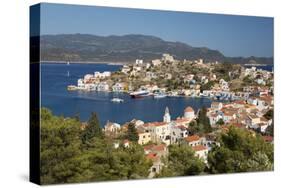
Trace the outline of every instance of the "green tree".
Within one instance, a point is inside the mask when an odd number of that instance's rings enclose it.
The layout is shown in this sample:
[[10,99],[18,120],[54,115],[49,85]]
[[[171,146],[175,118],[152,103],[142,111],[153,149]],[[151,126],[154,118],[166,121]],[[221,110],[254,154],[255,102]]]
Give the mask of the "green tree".
[[224,125],[224,122],[222,118],[217,121],[217,125]]
[[[135,143],[131,143],[129,148],[124,147],[114,148],[112,140],[102,136],[93,136],[86,141],[88,146],[86,149],[82,143],[80,135],[82,131],[80,128],[81,122],[78,122],[75,118],[54,117],[49,110],[42,108],[41,113],[41,155],[41,165],[40,172],[42,184],[49,184],[68,183],[81,182],[98,181],[115,180],[130,179],[147,178],[152,162],[146,159],[143,147]],[[95,117],[91,120],[93,121],[98,118]]]
[[83,143],[85,143],[92,139],[93,137],[97,137],[100,138],[104,136],[103,133],[102,128],[100,126],[98,118],[96,113],[91,113],[91,115],[87,123],[87,125],[82,133],[82,139]]
[[230,126],[229,131],[226,133],[221,134],[219,141],[221,147],[215,147],[209,152],[208,159],[209,169],[210,173],[230,173],[239,172],[262,171],[273,170],[273,145],[265,142],[259,134],[253,135],[253,133],[249,131]]
[[211,124],[210,126],[210,121],[207,115],[207,108],[204,107],[199,111],[197,120],[197,124],[200,128],[201,127],[203,128],[199,129],[201,133],[208,133],[212,131]]
[[133,123],[129,123],[128,125],[128,129],[126,138],[131,141],[136,142],[138,141],[139,137],[136,129]]
[[271,124],[271,125],[266,128],[266,130],[265,134],[270,136],[274,136],[274,123]]
[[71,183],[71,178],[77,175],[77,168],[82,161],[79,160],[81,153],[80,149],[81,143],[79,136],[80,124],[74,119],[69,118],[57,117],[53,116],[49,110],[42,108],[41,111],[41,127],[40,138],[41,136],[40,145],[40,163],[41,167],[40,169],[41,183],[44,184]]
[[208,83],[201,85],[200,90],[200,92],[203,92],[205,90],[209,90],[214,86],[215,82],[213,81],[209,81]]
[[205,165],[202,159],[196,157],[194,152],[190,146],[183,144],[185,145],[170,145],[169,148],[169,152],[168,156],[166,160],[166,165],[157,177],[181,176],[192,175],[196,175],[201,173],[204,171]]

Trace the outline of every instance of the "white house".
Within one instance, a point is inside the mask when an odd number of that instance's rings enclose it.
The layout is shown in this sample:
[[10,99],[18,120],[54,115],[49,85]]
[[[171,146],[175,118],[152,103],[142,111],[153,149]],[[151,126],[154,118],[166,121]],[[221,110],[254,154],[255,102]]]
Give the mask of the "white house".
[[109,89],[109,84],[108,86],[107,82],[101,82],[99,83],[98,83],[97,87],[97,91],[108,91]]
[[120,83],[119,82],[115,83],[112,87],[112,91],[115,92],[123,92],[125,90],[125,86],[124,83]]
[[168,123],[164,122],[150,122],[152,123],[147,123],[143,125],[147,131],[148,130],[151,134],[151,141],[155,143],[162,143],[162,142],[168,145],[170,144],[170,127]]
[[195,146],[194,146],[191,148],[195,151],[195,155],[200,158],[203,159],[204,162],[207,163],[208,153],[208,148],[202,145],[197,145]]
[[215,110],[221,110],[223,106],[224,105],[220,102],[212,102],[211,104],[211,108]]
[[158,66],[162,63],[161,60],[157,59],[153,60],[152,61],[152,65],[154,66]]
[[122,66],[121,72],[125,73],[123,74],[128,74],[128,72],[132,69],[127,65],[123,65],[123,68]]
[[94,77],[96,78],[100,78],[103,79],[103,78],[110,77],[111,76],[111,72],[107,71],[103,72],[103,73],[97,71],[94,73]]
[[193,136],[189,136],[184,139],[186,141],[184,142],[188,144],[188,145],[193,147],[194,146],[200,145],[201,144],[200,141],[200,137],[197,135],[191,135]]
[[105,132],[115,133],[119,131],[121,128],[120,124],[109,122],[107,122],[107,123],[104,127]]
[[142,65],[143,64],[143,60],[141,59],[136,59],[135,64],[138,65]]
[[189,133],[188,129],[186,129],[188,128],[182,125],[178,125],[180,126],[171,126],[171,132],[170,136],[171,144],[175,144],[180,142],[181,141],[185,138],[188,137]]

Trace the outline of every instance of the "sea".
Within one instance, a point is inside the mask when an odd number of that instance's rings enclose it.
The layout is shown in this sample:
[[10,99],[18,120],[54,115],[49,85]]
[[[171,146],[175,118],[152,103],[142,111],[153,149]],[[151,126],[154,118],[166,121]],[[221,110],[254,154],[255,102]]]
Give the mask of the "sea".
[[[86,74],[90,74],[96,71],[116,71],[120,69],[122,65],[102,64],[92,64],[70,63],[69,65],[62,63],[41,63],[41,106],[50,109],[55,115],[67,117],[73,117],[78,114],[83,122],[89,119],[91,113],[93,112],[97,113],[101,126],[105,125],[107,121],[123,124],[134,119],[141,120],[145,122],[162,121],[165,109],[168,106],[172,120],[183,115],[184,110],[187,106],[191,106],[196,111],[203,107],[210,107],[212,101],[207,98],[177,97],[170,97],[158,99],[151,97],[136,99],[131,98],[127,93],[122,93],[87,91],[67,91],[67,85],[77,85],[77,80]],[[110,101],[115,97],[123,99],[124,103],[114,103]]]

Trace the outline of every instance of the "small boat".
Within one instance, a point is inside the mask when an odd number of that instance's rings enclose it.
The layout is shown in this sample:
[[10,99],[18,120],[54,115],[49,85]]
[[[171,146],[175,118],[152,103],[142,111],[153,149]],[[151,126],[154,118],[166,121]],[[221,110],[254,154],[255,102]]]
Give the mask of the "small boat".
[[124,100],[119,98],[115,98],[111,99],[111,103],[112,102],[120,103],[125,101]]
[[67,90],[72,91],[79,89],[76,87],[78,86],[73,85],[69,85],[67,88]]
[[154,98],[159,99],[160,98],[164,98],[168,96],[164,93],[156,93],[155,95],[154,93]]

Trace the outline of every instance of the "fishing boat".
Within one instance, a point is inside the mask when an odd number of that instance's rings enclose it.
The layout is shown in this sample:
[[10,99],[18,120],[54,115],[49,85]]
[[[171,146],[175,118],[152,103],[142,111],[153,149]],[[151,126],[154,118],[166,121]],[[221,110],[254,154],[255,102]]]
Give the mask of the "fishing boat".
[[110,100],[112,101],[111,102],[119,103],[124,102],[124,100],[119,98],[114,98]]

